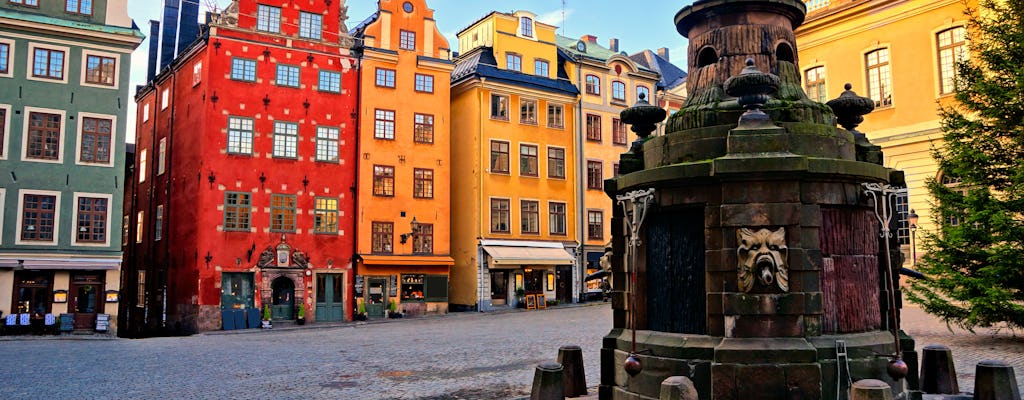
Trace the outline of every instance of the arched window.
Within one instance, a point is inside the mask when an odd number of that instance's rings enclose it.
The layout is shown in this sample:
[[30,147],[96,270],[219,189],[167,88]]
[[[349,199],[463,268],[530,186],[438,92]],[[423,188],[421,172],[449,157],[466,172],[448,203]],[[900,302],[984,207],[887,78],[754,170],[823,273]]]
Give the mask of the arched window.
[[962,61],[968,57],[966,46],[966,29],[961,26],[948,29],[938,33],[936,37],[936,41],[938,54],[938,64],[940,79],[940,94],[946,94],[952,93],[954,89],[954,83],[956,76],[956,64]]
[[520,17],[520,35],[527,37],[533,37],[533,20],[528,17]]
[[889,49],[883,48],[865,54],[865,64],[867,68],[867,87],[868,95],[875,103],[875,107],[886,107],[892,105],[892,95],[891,70],[889,62]]
[[625,89],[625,83],[618,81],[612,81],[612,96],[613,100],[624,101],[626,100]]
[[585,90],[587,94],[600,95],[600,86],[601,86],[599,77],[595,75],[586,75],[586,81]]
[[636,89],[637,95],[637,99],[638,101],[641,97],[645,99],[646,99],[646,101],[653,104],[654,100],[651,98],[650,94],[650,90],[645,86],[637,86]]

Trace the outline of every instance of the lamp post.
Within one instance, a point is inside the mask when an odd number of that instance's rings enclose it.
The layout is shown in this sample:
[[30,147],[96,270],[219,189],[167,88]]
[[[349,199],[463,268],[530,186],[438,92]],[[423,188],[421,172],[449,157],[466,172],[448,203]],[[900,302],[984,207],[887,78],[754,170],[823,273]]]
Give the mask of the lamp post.
[[919,217],[912,208],[907,216],[907,218],[911,235],[912,262],[912,266],[916,266],[916,241],[915,235],[919,218]]

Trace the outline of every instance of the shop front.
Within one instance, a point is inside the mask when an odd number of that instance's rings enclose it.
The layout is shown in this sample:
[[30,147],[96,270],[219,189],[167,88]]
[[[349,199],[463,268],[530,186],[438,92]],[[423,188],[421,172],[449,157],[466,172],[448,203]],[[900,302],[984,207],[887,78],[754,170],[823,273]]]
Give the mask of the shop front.
[[485,311],[511,307],[526,307],[528,299],[534,302],[555,303],[572,303],[572,274],[575,258],[559,243],[504,241],[483,241],[481,262],[481,288],[480,309]]
[[454,265],[454,260],[447,256],[400,256],[378,255],[358,255],[356,259],[356,270],[354,294],[357,315],[362,314],[367,318],[406,317],[416,317],[434,314],[444,314],[448,312],[448,285],[450,268]]
[[[3,317],[0,322],[4,334],[55,333],[62,331],[114,331],[117,327],[112,323],[116,318],[119,298],[117,274],[120,260],[30,259],[19,260],[18,265],[8,269],[0,269],[0,292],[10,293],[11,302],[5,307],[0,307]],[[0,260],[0,268],[4,266]]]

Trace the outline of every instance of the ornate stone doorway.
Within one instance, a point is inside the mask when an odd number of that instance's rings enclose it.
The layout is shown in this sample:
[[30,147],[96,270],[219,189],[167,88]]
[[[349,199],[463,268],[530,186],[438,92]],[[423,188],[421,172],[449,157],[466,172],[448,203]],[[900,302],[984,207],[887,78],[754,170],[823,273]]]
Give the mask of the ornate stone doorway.
[[277,278],[273,281],[271,286],[272,292],[272,319],[277,320],[289,320],[294,319],[295,301],[295,284],[290,278],[282,276]]

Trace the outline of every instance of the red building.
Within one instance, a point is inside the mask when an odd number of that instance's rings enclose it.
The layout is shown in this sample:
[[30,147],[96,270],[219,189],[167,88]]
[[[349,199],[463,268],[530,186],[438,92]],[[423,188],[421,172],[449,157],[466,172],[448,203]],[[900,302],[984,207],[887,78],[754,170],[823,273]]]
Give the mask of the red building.
[[[270,307],[275,320],[295,320],[301,309],[307,322],[351,319],[352,255],[354,247],[354,205],[358,71],[344,20],[343,2],[300,0],[237,0],[220,15],[212,15],[200,29],[200,39],[183,49],[145,86],[139,88],[134,177],[129,182],[125,220],[127,261],[123,280],[126,335],[145,336],[161,329],[174,333],[257,327],[265,305]],[[150,67],[157,64],[151,47]]]

